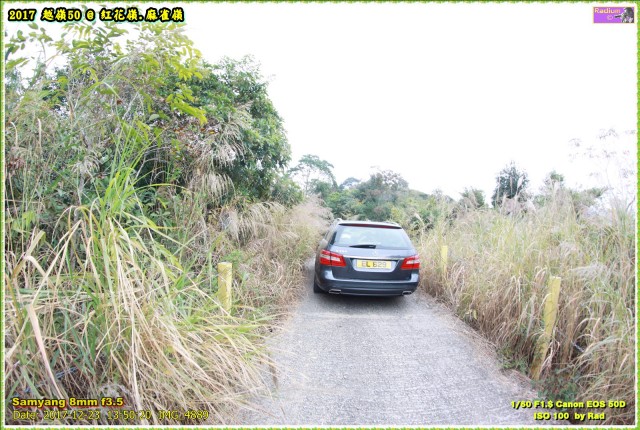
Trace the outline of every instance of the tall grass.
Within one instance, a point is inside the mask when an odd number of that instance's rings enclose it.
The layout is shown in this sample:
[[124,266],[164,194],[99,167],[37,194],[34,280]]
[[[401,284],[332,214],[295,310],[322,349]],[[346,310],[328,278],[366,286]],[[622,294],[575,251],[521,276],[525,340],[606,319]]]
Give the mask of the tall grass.
[[[196,189],[185,189],[179,194],[171,187],[157,186],[166,194],[168,213],[153,221],[139,196],[141,192],[133,166],[138,161],[131,151],[141,146],[126,139],[118,144],[117,161],[103,189],[96,188],[97,197],[86,204],[70,205],[60,212],[55,226],[38,224],[48,196],[37,193],[47,183],[41,180],[20,181],[22,201],[9,201],[6,217],[7,246],[5,250],[6,398],[82,398],[123,397],[125,410],[149,411],[149,415],[131,418],[107,416],[116,409],[101,408],[100,420],[21,421],[12,419],[13,408],[7,402],[7,424],[134,424],[223,423],[263,385],[260,363],[269,360],[262,344],[263,333],[281,309],[282,299],[301,287],[299,267],[309,254],[317,233],[297,221],[300,212],[266,204],[247,205],[242,216],[218,222],[223,209],[208,214],[201,202],[206,198]],[[243,255],[236,267],[237,291],[235,306],[231,311],[223,310],[217,301],[216,262]],[[38,154],[24,154],[25,163],[15,174],[38,178]],[[161,418],[160,410],[207,411],[194,420]],[[246,272],[252,275],[242,275],[242,267],[260,267]],[[222,185],[213,194],[228,192]],[[252,299],[246,291],[254,291]],[[228,207],[227,212],[240,209]]]
[[[561,191],[535,214],[507,216],[492,210],[470,211],[451,223],[443,221],[421,238],[419,247],[424,261],[431,261],[424,271],[424,289],[447,302],[459,316],[494,342],[502,354],[505,366],[528,372],[535,353],[535,344],[542,331],[542,311],[549,276],[560,276],[562,280],[558,317],[548,356],[544,364],[541,383],[536,385],[541,396],[547,399],[569,401],[606,400],[624,400],[628,406],[622,409],[587,410],[591,412],[606,412],[606,421],[593,422],[600,424],[633,424],[635,417],[635,365],[636,333],[635,329],[636,277],[635,216],[624,206],[615,206],[607,213],[585,216],[576,211],[568,195]],[[449,246],[449,268],[445,274],[438,268],[439,254],[441,245]]]
[[265,235],[246,246],[245,257],[239,262],[239,266],[246,277],[242,285],[243,302],[255,308],[264,308],[269,314],[285,312],[291,304],[296,302],[303,290],[298,287],[303,285],[306,259],[300,256],[311,257],[313,247],[317,245],[321,233],[328,228],[328,220],[331,216],[329,210],[313,197],[309,197],[307,201],[289,211],[280,210],[275,213],[271,227]]
[[[5,393],[7,424],[223,424],[263,386],[262,362],[269,360],[262,343],[264,334],[283,312],[285,303],[302,287],[300,267],[311,251],[318,233],[308,223],[320,210],[307,207],[305,221],[300,221],[300,211],[256,199],[266,195],[272,178],[265,178],[263,192],[241,196],[223,171],[252,173],[240,160],[253,155],[246,136],[270,142],[275,135],[278,146],[268,154],[284,162],[288,152],[276,112],[269,113],[276,123],[258,130],[250,110],[255,100],[235,100],[233,85],[215,81],[216,91],[202,91],[209,99],[206,111],[194,105],[193,92],[210,69],[202,66],[198,53],[176,25],[142,26],[138,41],[123,42],[118,38],[126,31],[108,24],[79,23],[68,27],[74,38],[52,41],[43,28],[24,37],[19,33],[9,41],[7,54],[15,54],[31,42],[51,49],[67,63],[60,70],[47,70],[47,61],[39,62],[30,77],[17,70],[23,59],[5,60],[6,150],[4,249]],[[13,419],[11,398],[100,399],[104,397],[122,397],[125,411],[138,411],[141,415],[110,414],[117,409],[101,408],[100,418],[44,420]],[[234,261],[234,301],[232,309],[223,309],[217,301],[217,263]],[[162,418],[162,411],[204,411],[193,419]]]

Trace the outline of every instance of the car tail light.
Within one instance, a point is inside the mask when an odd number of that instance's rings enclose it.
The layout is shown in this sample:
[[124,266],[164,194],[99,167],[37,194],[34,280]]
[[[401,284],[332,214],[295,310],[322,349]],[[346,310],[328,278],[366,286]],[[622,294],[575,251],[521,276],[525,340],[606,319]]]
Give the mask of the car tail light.
[[408,270],[419,269],[420,267],[420,258],[418,254],[411,256],[404,259],[401,265],[401,269]]
[[320,254],[320,264],[336,267],[343,267],[347,265],[342,255],[332,252],[326,250],[322,250]]

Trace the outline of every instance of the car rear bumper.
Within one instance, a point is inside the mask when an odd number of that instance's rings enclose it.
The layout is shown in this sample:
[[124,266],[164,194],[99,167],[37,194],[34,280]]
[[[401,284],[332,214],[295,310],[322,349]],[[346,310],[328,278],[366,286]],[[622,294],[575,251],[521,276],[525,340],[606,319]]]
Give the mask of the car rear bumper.
[[330,270],[321,270],[320,274],[316,274],[315,281],[319,288],[327,292],[336,294],[355,295],[378,296],[394,296],[411,294],[416,290],[419,282],[419,273],[412,273],[409,280],[396,281],[388,280],[382,281],[372,280],[336,279],[333,275]]

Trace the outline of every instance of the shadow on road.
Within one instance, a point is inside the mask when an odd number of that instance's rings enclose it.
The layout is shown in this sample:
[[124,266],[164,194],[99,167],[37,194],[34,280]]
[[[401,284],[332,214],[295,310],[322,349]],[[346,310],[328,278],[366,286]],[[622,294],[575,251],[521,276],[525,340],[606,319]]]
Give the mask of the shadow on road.
[[354,296],[331,294],[315,294],[314,299],[321,303],[326,310],[336,310],[347,309],[351,311],[362,311],[371,312],[373,309],[381,312],[394,312],[406,307],[408,297],[399,296],[397,297],[378,297]]

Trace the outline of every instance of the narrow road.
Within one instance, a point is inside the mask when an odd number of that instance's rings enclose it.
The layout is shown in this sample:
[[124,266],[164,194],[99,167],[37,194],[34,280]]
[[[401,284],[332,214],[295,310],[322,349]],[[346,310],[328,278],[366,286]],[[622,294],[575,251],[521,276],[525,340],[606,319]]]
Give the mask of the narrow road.
[[368,298],[312,294],[310,273],[305,295],[281,331],[273,339],[271,347],[277,370],[271,396],[258,399],[256,409],[242,414],[238,424],[267,426],[272,425],[537,425],[550,423],[533,420],[534,409],[516,410],[511,407],[511,401],[534,400],[535,395],[521,378],[503,374],[493,354],[467,327],[442,306],[424,293],[395,298]]

